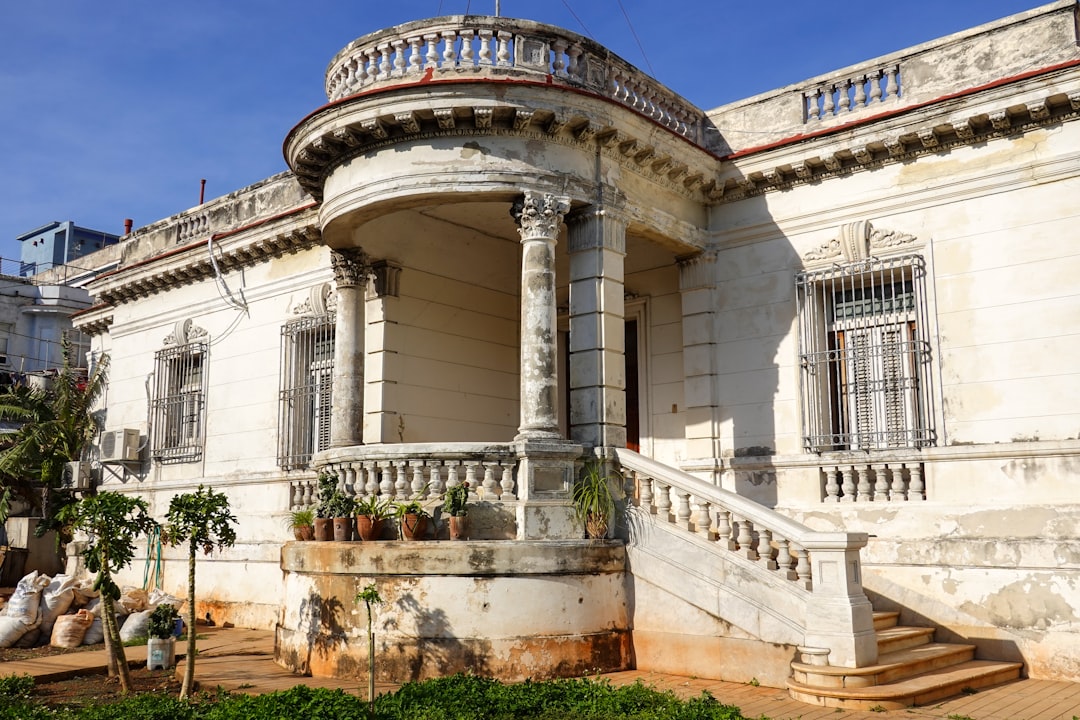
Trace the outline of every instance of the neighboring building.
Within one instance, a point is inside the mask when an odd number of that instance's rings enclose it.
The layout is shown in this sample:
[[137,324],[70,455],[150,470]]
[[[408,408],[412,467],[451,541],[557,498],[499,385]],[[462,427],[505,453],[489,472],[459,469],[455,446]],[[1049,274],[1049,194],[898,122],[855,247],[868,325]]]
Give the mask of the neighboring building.
[[72,329],[72,314],[90,307],[90,295],[85,289],[56,285],[39,285],[28,279],[5,276],[0,279],[0,370],[7,379],[23,374],[57,369],[63,365],[62,340],[66,334],[73,344],[76,358],[82,358],[90,348],[90,338]]
[[80,227],[69,221],[62,222],[54,221],[16,237],[16,241],[21,242],[19,275],[25,277],[40,273],[55,267],[72,264],[78,259],[119,242],[119,236],[101,231]]
[[[407,24],[362,37],[337,54],[326,73],[328,105],[307,116],[284,141],[290,171],[132,233],[118,266],[89,285],[97,304],[76,321],[112,359],[107,428],[138,431],[141,460],[103,463],[102,488],[143,495],[159,517],[174,494],[204,483],[227,493],[240,520],[238,544],[199,568],[200,614],[277,630],[279,662],[316,673],[350,673],[366,651],[347,609],[359,582],[378,577],[389,595],[386,666],[416,676],[466,667],[509,677],[628,666],[783,684],[797,655],[851,668],[873,665],[879,655],[869,605],[938,627],[938,637],[974,644],[980,657],[1022,661],[1031,677],[1080,680],[1080,371],[1080,260],[1076,210],[1080,187],[1080,65],[1076,2],[1066,0],[705,113],[586,38],[551,26],[503,18],[453,17]],[[432,498],[466,477],[477,490],[472,537],[518,543],[368,547],[285,543],[284,513],[312,503],[317,470],[335,473],[346,493]],[[571,474],[590,455],[616,461],[648,519],[629,547],[582,543],[566,509]],[[166,589],[180,595],[187,577],[184,553],[165,551]]]

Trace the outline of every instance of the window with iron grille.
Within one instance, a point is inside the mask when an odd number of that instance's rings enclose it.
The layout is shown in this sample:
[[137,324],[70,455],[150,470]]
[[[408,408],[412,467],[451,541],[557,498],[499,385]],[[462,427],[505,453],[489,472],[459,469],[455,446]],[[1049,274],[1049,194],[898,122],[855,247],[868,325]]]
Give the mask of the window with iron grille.
[[208,345],[202,342],[193,342],[166,348],[157,352],[155,356],[154,393],[152,403],[152,457],[163,463],[198,461],[202,457],[205,423],[207,379],[206,368]]
[[304,317],[287,323],[281,330],[281,373],[279,416],[279,441],[278,464],[285,469],[306,468],[314,454],[329,447],[332,398],[332,381],[334,365],[335,317],[332,312],[322,316]]
[[931,406],[931,347],[927,338],[926,267],[921,255],[869,259],[800,274],[796,277],[799,320],[799,345],[804,421],[804,446],[810,452],[924,447],[936,443]]

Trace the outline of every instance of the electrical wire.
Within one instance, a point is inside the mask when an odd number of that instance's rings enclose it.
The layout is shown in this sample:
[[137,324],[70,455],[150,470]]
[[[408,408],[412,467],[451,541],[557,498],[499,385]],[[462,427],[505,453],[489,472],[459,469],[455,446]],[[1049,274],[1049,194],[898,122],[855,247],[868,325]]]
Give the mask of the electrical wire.
[[628,14],[621,0],[617,0],[617,2],[630,30],[649,69],[650,73],[655,79],[656,73],[635,30]]
[[214,255],[213,242],[213,234],[207,237],[207,249],[209,257],[214,273],[219,296],[227,304],[234,308],[243,312],[247,312],[248,308],[246,303],[243,298],[242,288],[238,291],[240,296],[240,301],[233,300],[233,295],[227,285],[218,265]]
[[570,5],[568,0],[562,0],[562,3],[570,13],[572,17],[576,20],[583,30],[586,36],[595,41],[596,39]]

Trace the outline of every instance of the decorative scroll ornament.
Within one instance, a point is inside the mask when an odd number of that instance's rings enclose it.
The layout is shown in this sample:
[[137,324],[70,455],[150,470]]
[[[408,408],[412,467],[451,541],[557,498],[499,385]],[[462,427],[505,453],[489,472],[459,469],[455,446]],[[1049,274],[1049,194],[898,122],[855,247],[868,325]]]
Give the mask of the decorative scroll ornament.
[[296,304],[291,311],[292,315],[301,316],[323,317],[336,310],[336,296],[333,285],[327,282],[316,285],[310,288],[306,297]]
[[163,344],[167,346],[172,345],[183,345],[206,339],[209,337],[206,330],[194,324],[190,318],[176,322],[171,333],[164,338]]
[[894,230],[874,228],[869,220],[841,225],[838,236],[803,255],[805,261],[836,261],[855,262],[865,260],[878,251],[904,247],[916,244],[917,240],[916,236]]
[[359,286],[365,284],[370,269],[367,255],[362,248],[345,248],[331,251],[331,263],[336,283],[338,288]]
[[519,230],[522,240],[538,238],[548,238],[553,239],[557,237],[560,223],[570,208],[569,198],[565,196],[558,196],[530,191],[526,191],[521,199],[515,201],[511,209],[511,215],[519,225]]

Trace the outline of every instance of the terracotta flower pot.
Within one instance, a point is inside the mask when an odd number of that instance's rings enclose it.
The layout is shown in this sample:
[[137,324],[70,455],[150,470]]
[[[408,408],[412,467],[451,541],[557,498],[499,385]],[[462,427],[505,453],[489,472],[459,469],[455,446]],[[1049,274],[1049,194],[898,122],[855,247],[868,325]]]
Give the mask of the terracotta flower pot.
[[428,517],[412,514],[406,514],[401,517],[400,524],[402,537],[406,540],[419,540],[423,539],[426,533]]
[[374,541],[380,539],[385,525],[385,520],[381,518],[377,519],[367,515],[358,515],[356,518],[356,525],[358,533],[362,541]]
[[449,536],[451,540],[462,540],[467,539],[468,533],[467,516],[448,516]]
[[352,540],[353,520],[352,516],[346,517],[337,517],[332,519],[333,527],[333,539],[339,542]]
[[314,539],[317,541],[330,541],[333,537],[333,520],[329,518],[316,518],[314,521]]
[[304,525],[302,526],[297,526],[293,527],[294,538],[298,541],[310,541],[314,539],[314,527],[310,525]]

